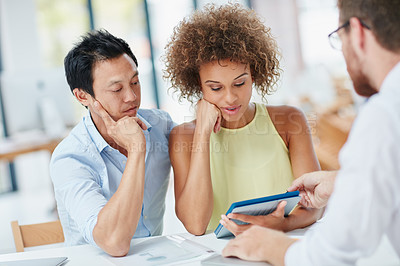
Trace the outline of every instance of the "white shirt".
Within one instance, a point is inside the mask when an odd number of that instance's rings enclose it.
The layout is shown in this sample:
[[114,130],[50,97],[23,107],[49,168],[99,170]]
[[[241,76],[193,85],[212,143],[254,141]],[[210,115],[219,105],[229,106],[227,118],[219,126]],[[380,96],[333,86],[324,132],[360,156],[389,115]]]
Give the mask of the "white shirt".
[[335,187],[327,208],[326,216],[323,222],[316,225],[315,229],[307,233],[302,240],[295,243],[288,250],[285,257],[285,265],[354,265],[359,258],[371,255],[381,241],[382,236],[386,234],[398,255],[400,256],[400,63],[398,63],[385,79],[382,85],[380,92],[371,97],[363,107],[355,121],[348,139],[339,156],[341,168],[336,179]]

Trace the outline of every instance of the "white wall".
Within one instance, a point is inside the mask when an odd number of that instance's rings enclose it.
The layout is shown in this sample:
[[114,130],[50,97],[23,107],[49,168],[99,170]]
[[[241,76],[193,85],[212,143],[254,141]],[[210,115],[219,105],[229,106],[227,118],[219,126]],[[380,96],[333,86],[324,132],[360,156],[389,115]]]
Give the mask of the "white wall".
[[2,53],[3,69],[10,71],[17,71],[23,69],[28,69],[40,67],[42,64],[41,59],[36,25],[35,10],[35,1],[29,0],[0,0],[0,21],[1,29]]
[[35,1],[29,0],[0,0],[0,16],[2,55],[3,70],[1,78],[2,92],[4,99],[4,104],[5,112],[9,134],[13,135],[21,131],[36,129],[43,129],[43,113],[41,113],[44,98],[49,98],[59,108],[52,113],[61,113],[63,123],[73,123],[75,119],[72,101],[72,97],[65,79],[63,68],[53,69],[43,69],[43,58],[40,53],[39,38],[37,27]]

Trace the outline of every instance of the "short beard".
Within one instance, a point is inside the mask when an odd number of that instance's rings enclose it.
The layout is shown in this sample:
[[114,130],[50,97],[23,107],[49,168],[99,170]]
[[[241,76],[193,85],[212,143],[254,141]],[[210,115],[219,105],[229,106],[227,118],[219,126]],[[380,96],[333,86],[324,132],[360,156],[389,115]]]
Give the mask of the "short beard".
[[353,81],[353,85],[356,92],[358,94],[361,96],[368,97],[368,98],[377,93],[379,92],[374,88],[367,82],[361,82]]
[[353,84],[355,90],[357,94],[361,96],[368,97],[368,98],[377,93],[378,93],[378,90],[372,86],[370,81],[369,81],[368,77],[361,72],[356,73],[352,73],[349,71]]

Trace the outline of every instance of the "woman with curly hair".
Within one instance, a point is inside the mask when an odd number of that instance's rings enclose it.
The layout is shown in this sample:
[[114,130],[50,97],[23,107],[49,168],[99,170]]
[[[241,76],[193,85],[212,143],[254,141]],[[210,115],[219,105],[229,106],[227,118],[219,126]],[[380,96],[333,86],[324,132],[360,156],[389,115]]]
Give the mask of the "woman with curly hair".
[[[265,27],[255,12],[244,8],[237,4],[229,4],[223,6],[209,5],[180,22],[166,47],[164,77],[170,80],[173,88],[180,93],[180,99],[184,98],[197,105],[196,120],[176,126],[170,134],[169,145],[170,157],[174,172],[176,211],[177,216],[189,232],[196,235],[204,234],[207,229],[214,229],[232,202],[286,192],[294,179],[305,173],[320,169],[313,148],[308,126],[304,115],[300,110],[287,106],[272,106],[250,102],[253,87],[264,97],[272,93],[280,74],[278,48],[269,28]],[[245,222],[287,231],[306,226],[316,221],[322,215],[322,210],[308,209],[298,206],[288,217],[284,216],[284,201],[272,214],[265,216],[252,216],[236,214],[229,214],[228,218],[241,220]],[[221,221],[236,236],[250,225],[238,225]]]

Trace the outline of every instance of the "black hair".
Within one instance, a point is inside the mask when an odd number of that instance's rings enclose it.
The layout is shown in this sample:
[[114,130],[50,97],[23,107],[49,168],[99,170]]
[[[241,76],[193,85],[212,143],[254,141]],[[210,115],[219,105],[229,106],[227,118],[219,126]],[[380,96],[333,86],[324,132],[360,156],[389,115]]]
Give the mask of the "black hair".
[[130,56],[138,67],[138,63],[136,58],[129,46],[123,39],[115,37],[104,29],[90,32],[83,36],[80,42],[76,43],[72,49],[67,55],[64,60],[64,65],[66,78],[72,93],[75,88],[81,89],[94,97],[93,84],[93,68],[95,64],[100,61],[116,58],[124,54]]

